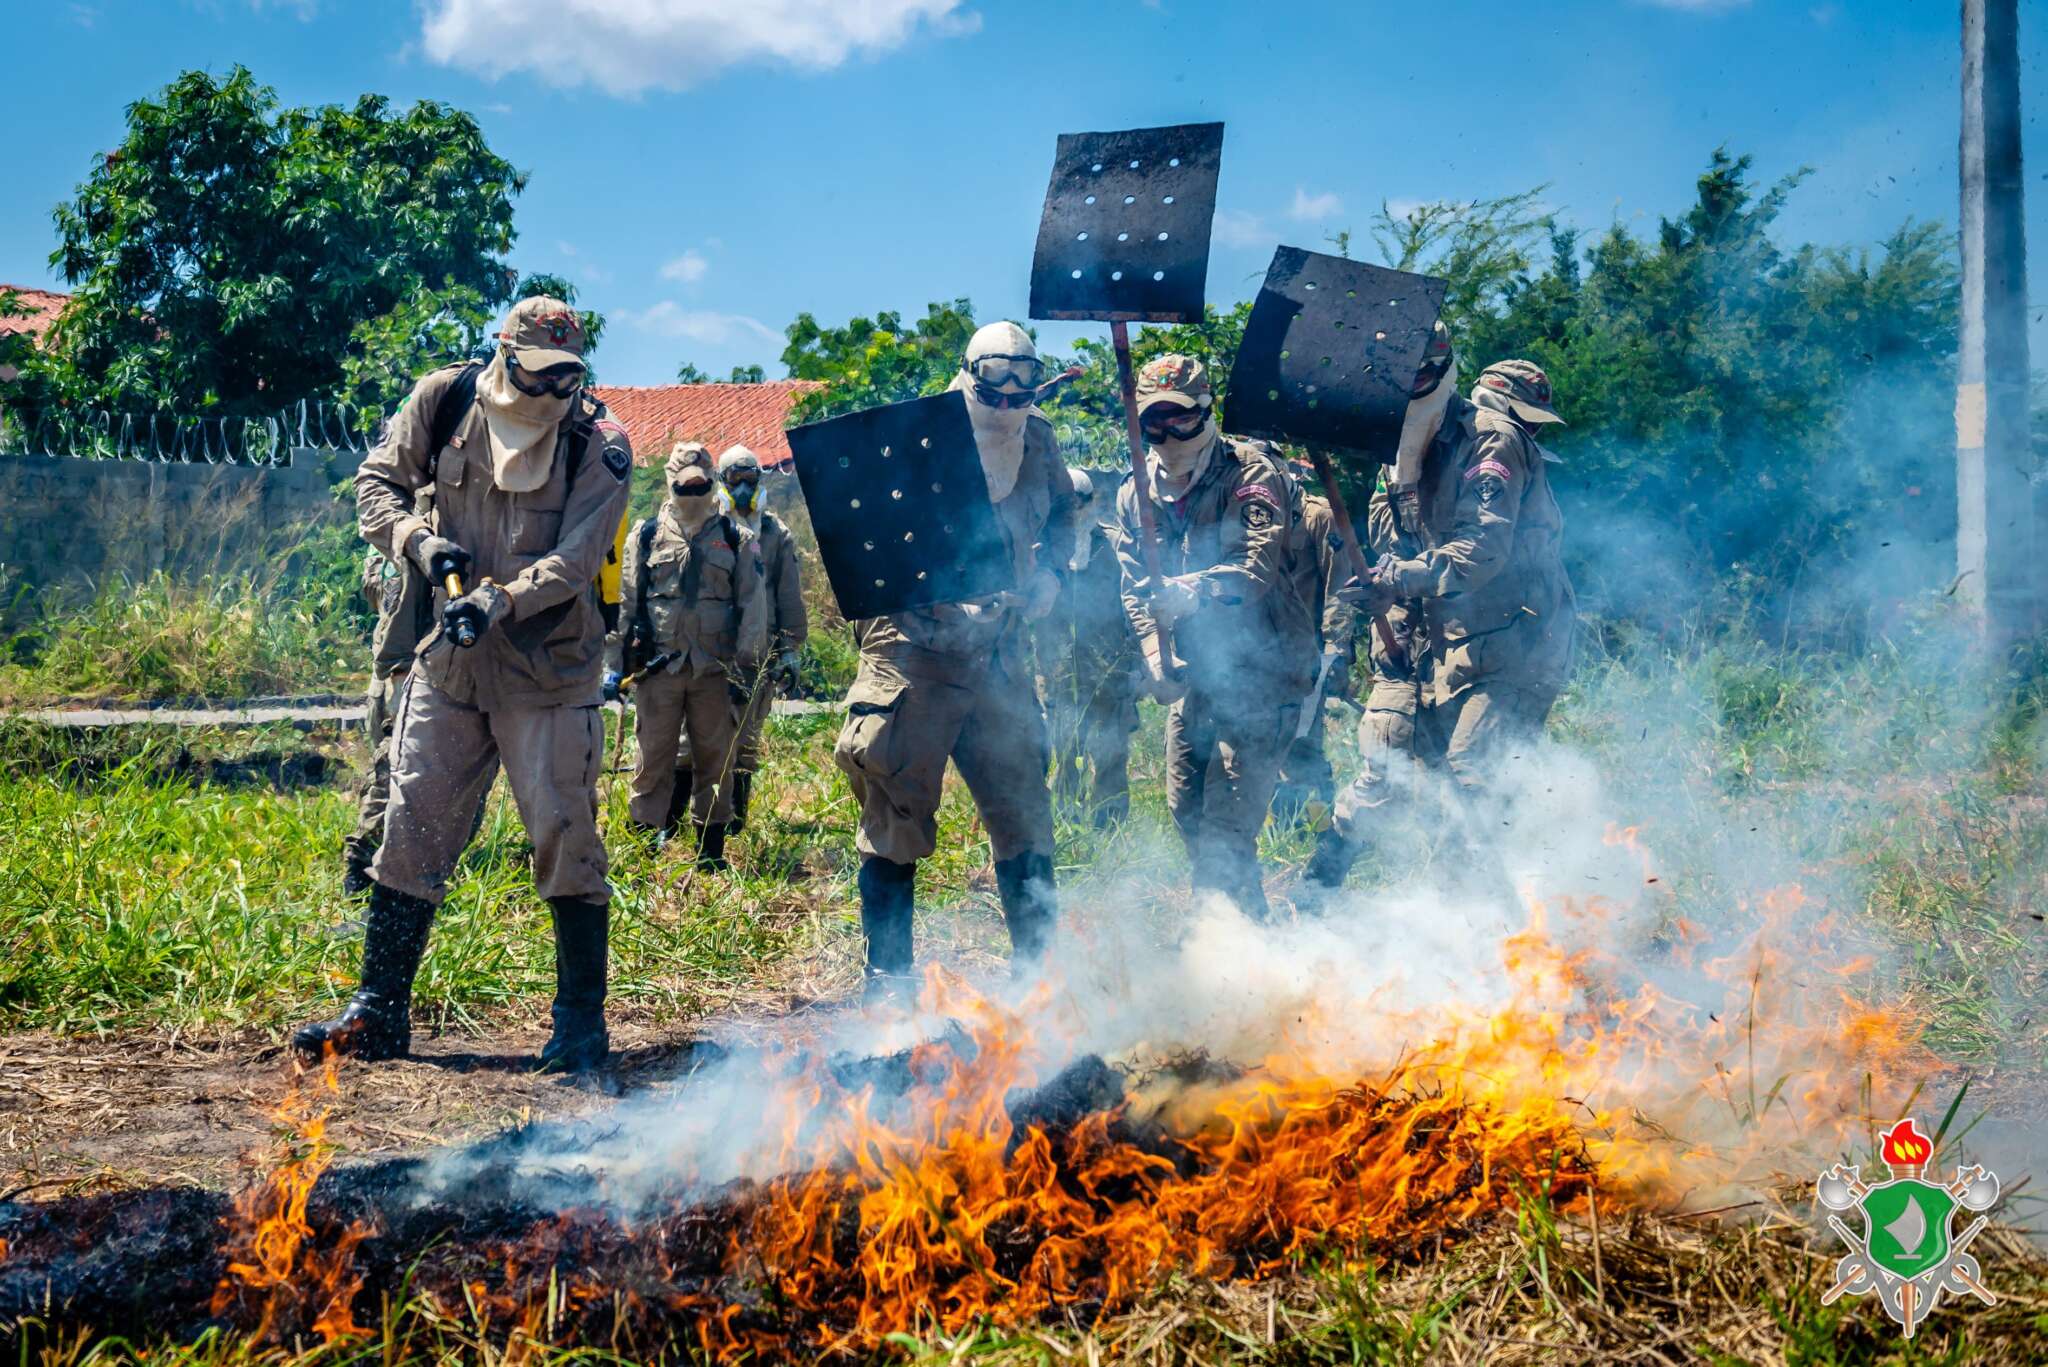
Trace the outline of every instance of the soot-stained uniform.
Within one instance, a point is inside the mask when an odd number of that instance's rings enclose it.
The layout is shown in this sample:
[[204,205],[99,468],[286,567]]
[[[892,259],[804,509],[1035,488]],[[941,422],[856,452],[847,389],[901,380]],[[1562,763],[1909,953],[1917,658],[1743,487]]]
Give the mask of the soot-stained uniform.
[[[1047,780],[1048,757],[1044,716],[1034,682],[1029,635],[1020,613],[1009,608],[948,604],[854,623],[861,659],[834,754],[862,808],[856,846],[862,855],[909,865],[933,854],[944,769],[950,756],[973,797],[999,863],[1026,853],[1051,857],[1054,829]],[[1074,493],[1049,422],[1034,413],[1024,428],[1024,451],[1013,490],[994,505],[1018,585],[1025,585],[1038,567],[1057,571],[1071,556]]]
[[754,678],[767,645],[769,610],[759,545],[753,534],[735,518],[713,512],[693,533],[683,529],[673,504],[665,501],[655,520],[648,553],[641,557],[642,528],[629,533],[622,577],[622,630],[609,642],[609,667],[624,672],[624,639],[644,600],[649,638],[642,647],[643,660],[675,651],[675,659],[642,680],[636,691],[638,762],[633,783],[632,818],[649,828],[668,825],[676,779],[679,742],[686,738],[691,760],[691,808],[698,825],[730,822],[738,716],[731,685]]
[[1471,796],[1483,791],[1515,746],[1536,736],[1570,673],[1576,600],[1561,555],[1562,518],[1551,490],[1543,450],[1520,424],[1507,416],[1454,397],[1424,458],[1420,483],[1421,527],[1402,528],[1384,482],[1371,503],[1369,535],[1374,555],[1396,555],[1395,586],[1402,599],[1389,614],[1397,636],[1406,638],[1408,661],[1390,660],[1377,640],[1372,641],[1374,682],[1360,727],[1361,772],[1337,803],[1337,829],[1353,841],[1371,837],[1375,810],[1408,802],[1416,792],[1416,766],[1445,768],[1459,789]]
[[[376,883],[438,905],[467,840],[476,807],[501,762],[534,849],[534,875],[541,897],[608,901],[607,860],[596,826],[595,790],[604,750],[598,708],[605,628],[596,579],[623,515],[632,456],[625,432],[580,394],[560,427],[547,480],[532,492],[504,493],[493,480],[481,403],[472,406],[444,448],[430,450],[434,414],[462,368],[450,366],[422,379],[356,477],[359,523],[364,539],[394,561],[421,530],[451,539],[475,557],[470,588],[487,576],[507,595],[511,613],[469,649],[459,649],[438,625],[444,592],[432,584],[434,628],[421,643],[398,705],[391,745],[391,790],[384,840],[369,871]],[[430,484],[435,490],[431,512],[415,511],[415,494]]]
[[[1255,444],[1222,435],[1178,499],[1160,496],[1156,460],[1150,472],[1164,575],[1195,577],[1200,605],[1169,632],[1187,693],[1169,708],[1167,723],[1168,802],[1191,861],[1194,888],[1224,892],[1254,917],[1266,912],[1255,844],[1272,799],[1281,756],[1292,737],[1316,648],[1308,610],[1290,574],[1289,540],[1302,517],[1302,490],[1279,463]],[[1158,638],[1147,595],[1136,482],[1126,482],[1117,495],[1116,549],[1123,572],[1124,609],[1148,658],[1156,661]]]

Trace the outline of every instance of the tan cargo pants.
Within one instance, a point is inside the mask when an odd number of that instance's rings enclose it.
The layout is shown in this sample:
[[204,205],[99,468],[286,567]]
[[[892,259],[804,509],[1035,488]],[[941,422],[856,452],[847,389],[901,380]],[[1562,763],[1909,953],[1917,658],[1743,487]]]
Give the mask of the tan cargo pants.
[[391,785],[383,842],[369,871],[376,883],[438,905],[446,895],[447,883],[475,829],[476,813],[501,763],[533,848],[533,873],[540,897],[609,902],[608,861],[597,829],[596,786],[604,757],[603,726],[596,706],[513,708],[487,714],[449,697],[414,670],[401,696],[391,742]]
[[1297,723],[1298,703],[1278,708],[1229,708],[1191,697],[1170,707],[1166,724],[1167,803],[1191,862],[1191,885],[1197,890],[1219,891],[1231,897],[1248,916],[1263,917],[1266,909],[1256,845],[1273,797],[1281,760]]
[[352,863],[368,864],[382,841],[390,786],[390,744],[397,703],[409,671],[403,669],[385,677],[372,677],[366,699],[365,740],[370,752],[371,765],[359,797],[356,825],[344,842],[345,858]]
[[689,678],[681,674],[660,673],[643,680],[634,690],[638,760],[632,786],[631,818],[638,824],[655,829],[666,825],[675,788],[680,755],[687,755],[692,774],[691,811],[696,824],[726,824],[732,819],[731,790],[737,728],[734,708],[726,678],[720,673]]
[[1336,801],[1335,826],[1347,840],[1361,841],[1382,833],[1366,828],[1379,820],[1374,814],[1413,819],[1423,785],[1431,771],[1443,771],[1462,797],[1477,798],[1488,790],[1501,765],[1540,734],[1557,693],[1553,688],[1529,688],[1498,680],[1481,681],[1439,707],[1420,706],[1415,683],[1382,679],[1376,682],[1359,725],[1361,770]]
[[861,854],[907,864],[930,856],[936,848],[936,821],[947,759],[951,758],[977,805],[997,862],[1028,852],[1052,855],[1055,829],[1047,785],[1048,755],[1044,717],[1032,678],[999,655],[971,675],[961,671],[943,682],[937,668],[908,673],[901,658],[864,653],[848,699],[848,714],[834,752],[862,809],[856,846]]
[[737,772],[752,773],[758,771],[762,737],[777,695],[777,683],[764,674],[745,708],[736,708],[737,737],[734,768]]

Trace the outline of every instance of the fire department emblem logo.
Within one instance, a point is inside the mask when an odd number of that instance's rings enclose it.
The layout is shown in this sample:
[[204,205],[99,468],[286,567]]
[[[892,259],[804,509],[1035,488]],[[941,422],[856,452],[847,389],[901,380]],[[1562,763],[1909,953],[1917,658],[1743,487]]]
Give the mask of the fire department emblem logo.
[[580,329],[574,317],[565,313],[557,313],[545,316],[537,320],[546,331],[551,343],[558,347],[566,345]]
[[[1852,1251],[1837,1264],[1835,1284],[1822,1296],[1823,1306],[1847,1294],[1876,1294],[1886,1312],[1910,1340],[1944,1293],[1955,1299],[1968,1294],[1989,1307],[1997,1298],[1983,1286],[1979,1265],[1967,1250],[1989,1219],[1983,1213],[1999,1200],[1998,1178],[1977,1164],[1959,1168],[1946,1186],[1925,1179],[1935,1146],[1908,1117],[1883,1134],[1880,1150],[1891,1180],[1865,1184],[1860,1178],[1860,1166],[1837,1163],[1821,1174],[1816,1185],[1817,1200],[1831,1212],[1860,1212],[1865,1228],[1860,1236],[1836,1213],[1827,1221]],[[1959,1236],[1952,1227],[1958,1209],[1980,1214]]]

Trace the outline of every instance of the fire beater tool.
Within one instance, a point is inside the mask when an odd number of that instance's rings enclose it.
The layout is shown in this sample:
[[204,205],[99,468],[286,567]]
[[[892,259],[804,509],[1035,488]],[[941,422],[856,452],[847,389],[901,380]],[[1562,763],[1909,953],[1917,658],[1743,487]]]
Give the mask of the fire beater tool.
[[[1370,571],[1335,473],[1332,450],[1354,453],[1379,464],[1392,465],[1413,386],[1443,304],[1446,281],[1284,246],[1277,249],[1254,305],[1232,372],[1229,396],[1232,431],[1306,446],[1329,500],[1354,572],[1362,583]],[[1406,657],[1383,612],[1374,612],[1374,626],[1383,649],[1398,665]]]
[[841,613],[849,622],[870,619],[917,607],[988,600],[1016,587],[1010,556],[983,473],[964,394],[950,392],[805,424],[788,432],[798,477],[819,545],[821,560]]
[[[1031,276],[1029,316],[1038,319],[1108,321],[1117,362],[1148,589],[1155,593],[1164,580],[1159,539],[1138,417],[1127,324],[1131,322],[1198,323],[1204,314],[1206,280],[1224,125],[1204,123],[1135,130],[1060,135],[1041,219]],[[1171,673],[1173,654],[1165,626],[1154,622],[1161,671]]]

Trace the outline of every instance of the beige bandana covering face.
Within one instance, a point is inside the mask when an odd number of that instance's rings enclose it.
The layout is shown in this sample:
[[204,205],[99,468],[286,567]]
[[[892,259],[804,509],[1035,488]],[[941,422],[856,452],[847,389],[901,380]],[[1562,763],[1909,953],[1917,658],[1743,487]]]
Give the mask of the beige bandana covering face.
[[1148,448],[1154,464],[1155,483],[1161,493],[1169,497],[1177,497],[1196,482],[1206,470],[1211,455],[1220,439],[1220,431],[1212,420],[1197,436],[1185,439],[1169,439],[1153,443]]
[[[681,529],[693,534],[717,511],[719,498],[713,471],[713,463],[707,449],[700,443],[678,442],[672,449],[665,465],[665,472],[670,488],[668,503],[672,518]],[[700,493],[676,494],[673,487],[679,484],[702,488]]]
[[559,424],[568,415],[571,399],[546,395],[535,397],[520,392],[511,382],[502,348],[477,378],[476,397],[486,426],[494,483],[507,493],[529,492],[543,487],[551,473]]
[[974,430],[977,447],[991,500],[999,503],[1014,490],[1024,454],[1024,433],[1029,417],[1039,411],[1034,407],[1015,409],[998,409],[982,404],[974,395],[972,378],[962,371],[948,388],[965,393],[967,413]]
[[1407,407],[1394,465],[1393,482],[1398,486],[1411,487],[1419,483],[1424,455],[1439,430],[1452,395],[1456,392],[1457,366],[1454,358],[1436,388],[1423,398],[1411,401]]

